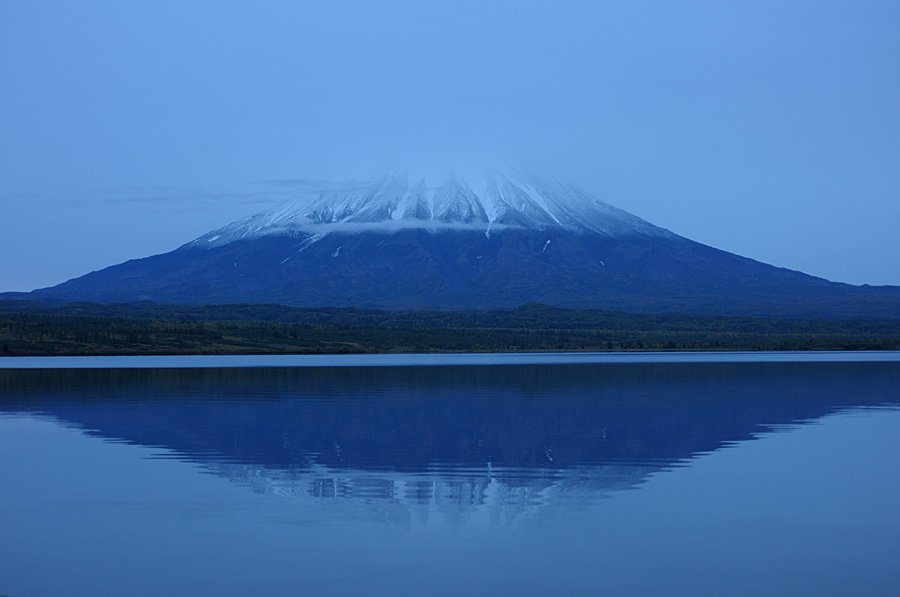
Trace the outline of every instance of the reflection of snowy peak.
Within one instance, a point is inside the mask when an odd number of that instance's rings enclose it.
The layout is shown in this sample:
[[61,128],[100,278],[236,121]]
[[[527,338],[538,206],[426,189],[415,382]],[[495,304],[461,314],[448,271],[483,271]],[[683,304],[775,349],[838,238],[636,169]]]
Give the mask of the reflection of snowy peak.
[[653,475],[670,467],[668,463],[610,463],[603,465],[551,468],[520,469],[485,466],[433,466],[415,473],[381,470],[330,468],[316,465],[290,468],[217,461],[203,462],[203,469],[260,494],[272,495],[298,500],[305,510],[327,509],[328,516],[351,519],[367,515],[388,524],[407,527],[417,523],[423,526],[510,526],[548,516],[564,502],[567,508],[584,509],[618,492],[638,488]]
[[212,232],[197,240],[194,244],[218,246],[237,240],[273,235],[287,235],[311,232],[321,234],[340,231],[393,230],[416,228],[433,229],[480,229],[489,235],[492,230],[513,229],[546,230],[553,229],[599,233],[611,237],[634,235],[665,236],[670,233],[626,212],[616,208],[573,186],[528,174],[492,172],[465,178],[455,174],[434,177],[397,171],[370,179],[308,186],[299,197],[272,210],[249,217]]

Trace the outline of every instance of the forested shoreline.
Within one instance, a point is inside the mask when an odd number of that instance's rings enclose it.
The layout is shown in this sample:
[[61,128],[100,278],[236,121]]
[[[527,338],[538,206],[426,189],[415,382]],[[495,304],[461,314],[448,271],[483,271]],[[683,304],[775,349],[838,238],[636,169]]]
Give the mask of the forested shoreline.
[[533,304],[506,311],[391,311],[329,308],[311,309],[269,305],[223,305],[202,307],[148,303],[112,305],[89,304],[48,305],[22,301],[0,302],[0,356],[66,355],[239,354],[327,354],[354,353],[673,350],[883,350],[900,348],[900,320],[862,321],[826,320],[786,320],[732,317],[704,317],[672,314],[652,315],[562,309]]

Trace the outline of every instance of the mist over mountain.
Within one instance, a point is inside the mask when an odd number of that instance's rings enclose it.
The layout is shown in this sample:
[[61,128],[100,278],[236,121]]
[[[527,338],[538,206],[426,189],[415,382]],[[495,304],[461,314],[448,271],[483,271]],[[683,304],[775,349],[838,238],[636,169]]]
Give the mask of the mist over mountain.
[[269,303],[302,306],[371,307],[393,309],[468,309],[511,308],[531,301],[568,308],[595,308],[641,312],[859,318],[900,316],[900,287],[856,287],[765,264],[697,243],[615,207],[570,184],[517,169],[470,172],[392,170],[373,177],[350,178],[336,182],[309,182],[295,199],[272,210],[250,216],[210,232],[168,253],[122,263],[33,294],[70,301],[123,302],[146,300],[186,304]]

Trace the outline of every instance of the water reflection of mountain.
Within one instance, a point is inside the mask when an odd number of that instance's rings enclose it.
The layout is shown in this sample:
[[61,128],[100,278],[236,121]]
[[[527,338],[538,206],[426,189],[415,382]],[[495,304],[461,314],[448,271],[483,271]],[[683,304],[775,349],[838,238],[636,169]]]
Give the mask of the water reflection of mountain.
[[765,364],[701,364],[285,369],[111,370],[0,370],[0,411],[42,412],[100,437],[171,450],[179,457],[260,491],[347,502],[364,501],[395,505],[405,512],[439,510],[444,516],[467,517],[479,512],[506,519],[554,499],[589,499],[639,484],[654,472],[737,441],[746,440],[770,426],[810,420],[846,408],[900,402],[900,365],[892,363]]

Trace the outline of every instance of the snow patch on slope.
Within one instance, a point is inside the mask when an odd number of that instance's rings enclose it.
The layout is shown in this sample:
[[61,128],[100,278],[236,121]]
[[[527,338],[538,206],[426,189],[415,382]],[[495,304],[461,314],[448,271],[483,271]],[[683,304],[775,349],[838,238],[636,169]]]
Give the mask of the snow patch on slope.
[[355,179],[332,183],[312,183],[294,199],[274,209],[242,219],[201,237],[188,246],[218,246],[239,240],[275,235],[307,237],[301,251],[327,234],[337,232],[394,231],[413,228],[432,230],[479,230],[490,236],[491,231],[505,229],[560,230],[596,233],[612,237],[637,235],[652,236],[674,236],[670,232],[610,205],[576,187],[518,170],[486,171],[474,175],[419,173],[402,170],[394,170],[375,177]]

